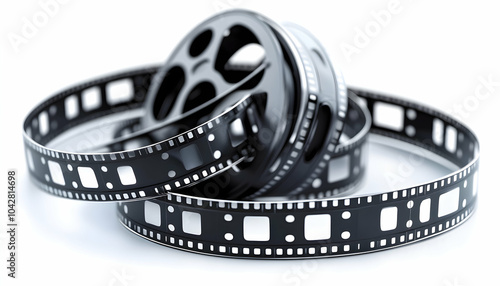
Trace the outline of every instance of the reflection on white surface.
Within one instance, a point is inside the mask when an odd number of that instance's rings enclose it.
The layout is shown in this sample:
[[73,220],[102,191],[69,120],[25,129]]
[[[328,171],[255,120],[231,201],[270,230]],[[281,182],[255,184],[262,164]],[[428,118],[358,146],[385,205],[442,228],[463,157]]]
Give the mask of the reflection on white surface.
[[399,141],[370,134],[368,148],[368,155],[366,159],[367,164],[365,176],[362,184],[359,188],[353,195],[360,195],[381,193],[393,190],[401,189],[435,180],[459,169],[451,163],[434,154],[419,147]]

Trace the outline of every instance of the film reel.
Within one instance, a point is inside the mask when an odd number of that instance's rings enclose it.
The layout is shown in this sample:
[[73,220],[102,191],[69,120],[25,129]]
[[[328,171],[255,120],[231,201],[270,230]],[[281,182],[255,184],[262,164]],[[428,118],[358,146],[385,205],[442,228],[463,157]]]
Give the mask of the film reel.
[[[324,50],[310,34],[296,26],[282,27],[259,15],[243,11],[231,11],[216,16],[203,23],[185,38],[164,66],[141,69],[101,78],[69,89],[53,96],[31,111],[24,124],[24,140],[29,171],[37,184],[51,194],[72,199],[94,201],[119,201],[118,211],[121,222],[134,233],[161,244],[194,252],[220,256],[259,258],[293,258],[337,256],[371,252],[416,242],[452,229],[462,223],[472,214],[476,204],[479,145],[473,133],[466,127],[438,111],[413,103],[390,97],[357,90],[347,90],[340,74],[332,68]],[[335,195],[355,188],[362,178],[365,167],[366,139],[369,132],[419,146],[455,164],[458,170],[445,177],[428,183],[373,195],[339,198]],[[249,64],[236,60],[241,48],[257,44],[264,48],[265,56]],[[270,141],[263,140],[259,135],[265,129],[276,131]],[[81,130],[97,131],[100,140],[81,139],[89,133]],[[262,196],[287,196],[287,200],[274,201]],[[341,132],[349,139],[339,142]]]
[[[208,116],[200,116],[202,121],[219,114],[228,104],[232,104],[249,90],[265,93],[261,107],[261,127],[252,126],[252,131],[256,136],[251,137],[253,148],[258,149],[250,164],[243,162],[237,174],[232,174],[231,178],[220,191],[219,198],[239,198],[247,196],[256,197],[268,193],[274,195],[290,195],[290,189],[295,189],[293,193],[298,194],[305,188],[304,184],[311,184],[306,179],[314,180],[316,175],[321,169],[318,159],[326,155],[331,156],[340,136],[347,108],[347,92],[342,76],[334,71],[322,47],[308,32],[291,25],[282,27],[259,15],[245,11],[233,11],[212,18],[199,25],[180,43],[164,66],[160,69],[150,90],[145,104],[148,111],[143,120],[145,126],[150,126],[187,112],[195,106],[206,104],[219,98],[224,102],[217,104]],[[189,161],[202,163],[196,156]],[[329,142],[331,146],[325,149],[325,142]],[[157,139],[167,138],[162,133]],[[180,131],[174,130],[173,135]]]

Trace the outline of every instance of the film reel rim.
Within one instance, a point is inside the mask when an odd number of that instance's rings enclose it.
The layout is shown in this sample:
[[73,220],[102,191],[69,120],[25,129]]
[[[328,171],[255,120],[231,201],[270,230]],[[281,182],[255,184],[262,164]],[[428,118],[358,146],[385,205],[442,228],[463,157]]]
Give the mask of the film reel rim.
[[[334,95],[331,97],[327,97],[319,106],[316,120],[313,124],[310,135],[306,142],[306,152],[303,160],[300,162],[302,166],[308,164],[314,169],[309,169],[309,177],[301,183],[297,183],[299,186],[289,193],[293,195],[300,195],[304,189],[313,184],[317,178],[316,174],[319,174],[323,170],[322,164],[327,162],[328,160],[319,159],[327,156],[331,156],[335,153],[335,149],[340,146],[340,139],[346,119],[348,96],[348,92],[344,82],[342,73],[333,67],[326,51],[317,38],[311,33],[299,25],[287,23],[283,25],[285,30],[290,34],[291,40],[302,45],[299,49],[309,51],[309,58],[303,59],[302,63],[305,67],[304,72],[308,75],[307,82],[310,90],[309,93],[314,93],[314,89],[311,83],[311,79],[306,65],[309,60],[317,63],[313,64],[315,69],[322,64],[326,64],[326,70],[330,73],[325,81],[325,71],[318,71],[318,90],[317,95],[321,94],[327,96]],[[332,118],[328,130],[334,134],[327,136],[320,141],[325,141],[317,151],[313,153],[313,158],[308,158],[308,153],[307,149],[313,145],[315,140],[322,121],[321,114],[323,107],[327,107]],[[328,85],[324,86],[325,82],[329,82],[333,80],[333,89],[328,91]],[[367,124],[370,116],[368,112],[363,112]],[[334,147],[331,151],[326,146],[331,143]],[[315,55],[319,57],[320,63],[314,57]],[[361,134],[363,130],[358,131]],[[294,184],[288,184],[293,186]]]
[[[252,193],[247,193],[246,198],[253,198],[268,195],[280,194],[284,192],[288,193],[288,188],[293,188],[292,193],[302,193],[305,188],[312,183],[312,179],[298,187],[290,187],[290,183],[285,183],[285,178],[293,180],[294,174],[297,175],[299,162],[304,166],[308,163],[316,166],[314,172],[307,170],[308,176],[312,176],[321,171],[320,163],[316,160],[326,154],[332,154],[335,148],[339,143],[339,138],[342,131],[347,110],[347,91],[341,72],[333,68],[324,49],[316,38],[305,29],[297,25],[280,25],[260,14],[252,13],[255,17],[259,18],[271,28],[280,42],[284,53],[291,59],[294,70],[293,74],[295,81],[299,86],[295,92],[299,98],[300,105],[297,109],[295,122],[290,132],[289,139],[280,151],[278,158],[269,168],[272,175],[265,184]],[[313,148],[314,141],[318,136],[317,127],[321,125],[320,114],[325,105],[329,111],[330,119],[329,125],[337,128],[328,128],[325,133],[333,132],[329,136],[325,134],[321,141],[329,141]],[[316,71],[313,56],[309,54],[314,51],[318,54],[323,64],[327,65],[328,79],[321,78],[322,72]],[[314,113],[306,135],[298,135],[304,131],[303,127],[309,123],[307,115],[311,102],[315,105]],[[333,79],[333,90],[325,90],[324,82],[329,82]],[[315,148],[319,148],[313,154],[313,158],[307,159],[308,155]],[[333,98],[317,99],[326,96],[333,95]],[[298,148],[299,144],[304,144],[305,148]],[[327,148],[327,144],[333,144],[332,148]],[[284,164],[291,161],[295,162],[292,164]],[[293,156],[298,152],[300,156]],[[300,137],[305,137],[301,142]],[[327,59],[326,64],[323,58]],[[313,47],[309,47],[312,43]]]

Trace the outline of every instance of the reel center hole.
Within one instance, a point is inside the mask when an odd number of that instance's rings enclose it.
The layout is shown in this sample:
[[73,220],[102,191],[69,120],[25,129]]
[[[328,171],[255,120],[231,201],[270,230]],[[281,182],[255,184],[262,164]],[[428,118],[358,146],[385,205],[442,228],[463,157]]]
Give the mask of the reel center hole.
[[[219,72],[227,83],[236,83],[242,80],[258,67],[264,60],[266,52],[258,40],[255,34],[247,28],[241,25],[234,25],[225,32],[221,41],[215,63],[215,70]],[[245,86],[245,89],[250,89],[254,87],[260,82],[260,78],[249,86]]]
[[232,70],[248,71],[250,72],[256,69],[264,60],[265,56],[265,52],[264,48],[260,45],[255,43],[251,43],[244,46],[235,52],[229,59],[225,65],[225,69],[229,71]]
[[197,107],[198,106],[203,104],[216,97],[216,91],[215,87],[209,81],[204,81],[199,83],[194,87],[191,90],[188,95],[185,104],[184,102],[183,112],[186,112]]
[[192,42],[189,49],[189,53],[191,57],[196,57],[203,53],[206,49],[210,43],[213,35],[213,32],[210,30],[205,30],[205,31],[199,34]]
[[178,66],[174,66],[167,72],[163,80],[159,89],[153,105],[153,115],[156,120],[161,120],[167,117],[173,106],[173,104],[177,96],[184,85],[185,81],[185,74],[183,69]]

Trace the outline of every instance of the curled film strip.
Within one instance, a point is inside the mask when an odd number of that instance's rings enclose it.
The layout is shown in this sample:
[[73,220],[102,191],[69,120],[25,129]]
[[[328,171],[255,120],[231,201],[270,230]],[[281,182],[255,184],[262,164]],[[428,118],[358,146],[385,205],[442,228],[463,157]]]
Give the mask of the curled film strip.
[[[456,227],[471,215],[476,204],[479,149],[478,140],[469,129],[442,113],[420,105],[390,97],[357,90],[347,90],[340,74],[333,68],[320,44],[305,31],[295,26],[280,26],[259,15],[244,11],[231,11],[216,16],[203,23],[185,38],[163,66],[135,70],[102,78],[68,89],[46,100],[29,114],[24,124],[24,140],[29,173],[40,187],[51,194],[72,199],[92,201],[118,201],[119,220],[131,231],[152,241],[179,249],[219,256],[258,258],[295,258],[337,256],[369,252],[395,247],[428,238]],[[421,147],[455,164],[458,171],[432,182],[373,195],[339,197],[335,195],[354,190],[362,179],[366,165],[365,158],[368,132],[374,133]],[[264,53],[251,61],[238,60],[238,53],[249,46],[259,46]],[[88,137],[94,131],[99,136]]]

